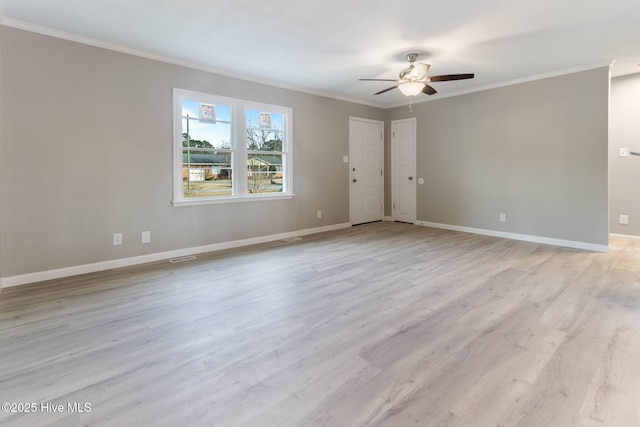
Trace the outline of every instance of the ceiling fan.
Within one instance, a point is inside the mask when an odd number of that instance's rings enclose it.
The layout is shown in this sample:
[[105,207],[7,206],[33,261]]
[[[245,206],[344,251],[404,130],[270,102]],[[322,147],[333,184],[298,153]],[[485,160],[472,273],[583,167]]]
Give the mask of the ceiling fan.
[[358,79],[361,81],[386,81],[397,82],[397,85],[387,88],[374,94],[378,95],[397,88],[406,96],[411,97],[415,96],[422,92],[428,95],[432,95],[438,92],[427,83],[435,82],[470,79],[474,77],[474,73],[460,74],[453,74],[427,77],[430,66],[429,64],[415,62],[418,57],[418,53],[410,53],[405,56],[411,65],[399,73],[399,79]]

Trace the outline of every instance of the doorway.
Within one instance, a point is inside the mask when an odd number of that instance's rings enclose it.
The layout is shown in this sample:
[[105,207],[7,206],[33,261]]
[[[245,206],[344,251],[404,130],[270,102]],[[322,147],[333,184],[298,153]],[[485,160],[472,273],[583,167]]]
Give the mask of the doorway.
[[391,122],[392,148],[391,152],[392,176],[392,217],[394,221],[413,223],[416,221],[416,118],[408,118],[410,119],[396,120]]
[[349,136],[349,166],[350,204],[350,221],[352,225],[382,220],[383,214],[383,145],[384,123],[380,121],[350,117]]

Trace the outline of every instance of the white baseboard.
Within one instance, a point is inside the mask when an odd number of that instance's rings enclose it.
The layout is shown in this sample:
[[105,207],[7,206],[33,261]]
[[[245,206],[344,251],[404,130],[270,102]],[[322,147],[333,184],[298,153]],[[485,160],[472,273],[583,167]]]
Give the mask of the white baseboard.
[[429,222],[425,221],[417,221],[413,224],[430,227],[470,233],[523,241],[580,249],[598,252],[609,252],[609,245],[601,245],[583,242],[558,239],[499,231],[493,230],[473,228],[453,225]]
[[640,242],[640,236],[627,235],[615,234],[610,234],[610,238],[618,240],[634,242]]
[[284,233],[212,244],[203,246],[187,248],[151,254],[81,265],[6,277],[0,279],[0,290],[4,287],[10,287],[66,277],[147,263],[215,251],[240,247],[280,240],[290,238],[336,230],[351,227],[350,222]]

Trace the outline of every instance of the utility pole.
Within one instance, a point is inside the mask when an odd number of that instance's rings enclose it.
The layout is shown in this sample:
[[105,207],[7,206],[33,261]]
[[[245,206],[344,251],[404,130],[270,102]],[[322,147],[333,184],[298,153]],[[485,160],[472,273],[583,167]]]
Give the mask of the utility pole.
[[187,113],[186,118],[186,133],[187,149],[188,147],[187,154],[187,188],[190,193],[191,186],[190,188],[190,143],[189,122],[189,116]]

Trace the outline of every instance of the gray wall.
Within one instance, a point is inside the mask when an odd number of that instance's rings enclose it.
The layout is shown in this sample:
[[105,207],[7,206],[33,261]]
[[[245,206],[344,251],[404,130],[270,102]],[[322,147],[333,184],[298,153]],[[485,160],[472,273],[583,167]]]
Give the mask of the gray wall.
[[[619,158],[619,148],[627,148],[631,151],[640,152],[640,122],[639,118],[640,106],[640,75],[636,74],[612,79],[611,85],[610,106],[611,110],[610,121],[610,150],[609,154],[610,204],[610,233],[632,236],[640,236],[640,157],[632,156],[625,158]],[[625,214],[629,216],[629,225],[619,225],[619,214]]]
[[[348,183],[348,165],[342,162],[342,156],[348,153],[348,116],[384,120],[384,110],[235,79],[5,27],[0,27],[2,42],[2,159],[0,229],[1,235],[0,278],[66,267],[349,222]],[[294,198],[289,200],[183,207],[172,207],[172,91],[174,87],[293,107],[294,175]],[[151,230],[151,244],[140,245],[140,231]],[[123,246],[112,246],[113,232],[123,232]],[[322,219],[315,218],[317,209],[322,209]]]
[[[407,106],[386,110],[240,80],[0,26],[1,46],[2,166],[0,184],[0,277],[5,277],[349,222],[348,169],[341,157],[348,153],[348,117],[353,116],[386,121],[385,168],[385,215],[390,215],[390,120],[418,116],[417,171],[427,182],[418,188],[418,220],[607,245],[608,240],[607,193],[608,72],[605,68],[418,104],[411,115]],[[292,107],[294,120],[294,199],[188,207],[172,207],[172,91],[174,87]],[[140,245],[140,231],[151,230],[152,244]],[[123,232],[124,245],[112,246],[112,233]],[[507,212],[508,222],[498,223],[498,212]],[[317,209],[324,211],[321,219],[315,218]]]
[[[425,178],[425,185],[417,185],[417,220],[603,245],[608,245],[607,151],[608,135],[608,98],[609,82],[608,67],[493,89],[414,105],[412,114],[406,106],[388,110],[388,121],[417,116],[417,176]],[[390,215],[390,192],[386,191],[386,215]],[[501,224],[498,220],[500,212],[507,213],[507,222]],[[387,142],[386,153],[391,152]]]

